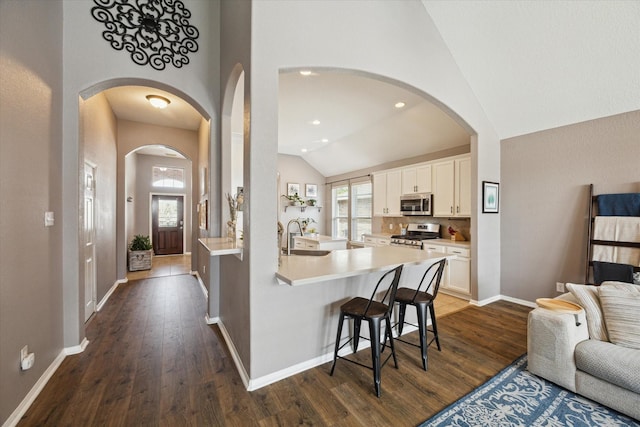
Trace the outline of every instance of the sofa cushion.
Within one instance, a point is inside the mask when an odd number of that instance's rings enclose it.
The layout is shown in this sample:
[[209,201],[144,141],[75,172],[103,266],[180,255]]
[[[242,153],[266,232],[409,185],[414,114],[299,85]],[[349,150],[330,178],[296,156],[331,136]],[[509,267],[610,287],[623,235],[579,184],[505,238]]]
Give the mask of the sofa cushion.
[[601,305],[609,338],[612,343],[631,348],[640,349],[640,287],[632,284],[610,282],[606,282],[598,290]]
[[599,300],[598,291],[596,286],[567,283],[566,287],[578,301],[579,305],[584,308],[590,337],[592,339],[603,341],[609,341],[608,333],[606,328],[602,311]]
[[575,353],[576,368],[591,375],[636,393],[640,393],[640,350],[625,347],[606,342],[594,340],[585,340],[576,345]]

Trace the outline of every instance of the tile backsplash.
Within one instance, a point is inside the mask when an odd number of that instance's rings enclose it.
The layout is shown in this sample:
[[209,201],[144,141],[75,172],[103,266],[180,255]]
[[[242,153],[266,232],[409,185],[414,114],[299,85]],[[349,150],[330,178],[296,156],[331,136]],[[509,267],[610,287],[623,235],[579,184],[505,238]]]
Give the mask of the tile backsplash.
[[462,234],[466,240],[470,240],[470,231],[471,223],[469,218],[452,219],[452,218],[417,217],[374,217],[372,224],[372,232],[376,233],[401,234],[401,223],[403,228],[410,223],[436,223],[440,224],[440,234],[442,238],[450,238],[448,231],[449,226]]

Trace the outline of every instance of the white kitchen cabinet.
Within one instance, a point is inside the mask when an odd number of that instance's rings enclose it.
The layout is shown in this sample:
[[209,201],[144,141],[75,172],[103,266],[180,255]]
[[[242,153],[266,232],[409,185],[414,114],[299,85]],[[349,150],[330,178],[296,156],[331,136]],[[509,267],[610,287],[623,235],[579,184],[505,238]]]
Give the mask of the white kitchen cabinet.
[[418,166],[407,167],[402,169],[402,194],[417,193],[429,193],[432,189],[432,176],[431,165],[420,165]]
[[429,250],[457,255],[455,259],[449,259],[447,262],[440,287],[446,293],[461,297],[470,297],[470,250],[453,246],[448,246],[428,243],[424,242],[425,250]]
[[401,170],[392,170],[384,172],[373,174],[373,216],[400,216],[400,195],[402,194],[401,181]]
[[390,245],[390,238],[384,237],[379,237],[368,235],[364,235],[364,239],[363,239],[365,248],[366,247],[382,246],[386,246]]
[[462,249],[455,247],[447,247],[447,253],[456,255],[456,259],[450,259],[448,263],[448,279],[446,288],[451,291],[457,292],[462,294],[469,295],[470,293],[470,254],[468,249]]
[[456,159],[432,164],[433,180],[433,216],[438,217],[469,217],[471,214],[471,162],[470,157]]
[[294,239],[294,249],[317,250],[338,250],[347,248],[347,239],[333,239],[328,236],[309,237],[307,236],[296,236]]

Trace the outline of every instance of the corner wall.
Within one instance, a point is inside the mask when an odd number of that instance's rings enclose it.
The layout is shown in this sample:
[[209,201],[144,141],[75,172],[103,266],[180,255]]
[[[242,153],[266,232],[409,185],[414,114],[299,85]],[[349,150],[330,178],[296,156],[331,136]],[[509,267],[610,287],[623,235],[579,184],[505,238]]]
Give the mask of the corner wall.
[[96,166],[95,187],[95,231],[97,278],[97,304],[105,296],[117,280],[116,271],[116,216],[117,146],[116,142],[117,128],[116,119],[106,98],[103,94],[99,94],[81,103],[81,111],[82,135],[85,161],[89,161]]
[[[35,2],[16,0],[1,0],[0,5],[0,201],[0,316],[0,424],[4,424],[45,371],[63,350],[62,249],[62,205],[61,188],[62,114],[61,110],[63,70],[62,61],[62,41],[63,7],[60,1]],[[35,365],[28,371],[20,371],[20,350],[26,344],[35,355]],[[47,210],[55,213],[55,225],[44,227],[44,214]]]
[[533,302],[538,297],[555,297],[555,282],[583,282],[586,258],[589,196],[588,184],[594,183],[594,194],[617,192],[640,192],[640,110],[503,140],[501,144],[502,173],[500,210],[502,218],[501,235],[502,247],[501,294]]

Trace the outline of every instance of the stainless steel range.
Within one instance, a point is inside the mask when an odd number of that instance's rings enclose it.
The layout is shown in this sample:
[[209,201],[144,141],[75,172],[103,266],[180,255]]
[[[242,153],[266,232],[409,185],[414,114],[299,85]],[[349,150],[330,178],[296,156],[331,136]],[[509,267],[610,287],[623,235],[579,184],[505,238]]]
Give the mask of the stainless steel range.
[[391,236],[391,245],[407,247],[418,249],[422,249],[422,242],[425,240],[436,239],[440,237],[440,224],[424,223],[426,224],[408,224],[407,233],[403,235],[395,235]]

